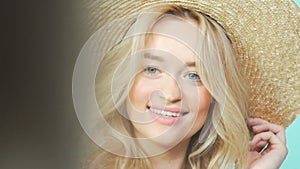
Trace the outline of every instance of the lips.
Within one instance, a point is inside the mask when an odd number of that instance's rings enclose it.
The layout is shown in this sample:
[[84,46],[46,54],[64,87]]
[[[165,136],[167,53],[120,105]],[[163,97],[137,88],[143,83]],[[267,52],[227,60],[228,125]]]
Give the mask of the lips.
[[181,117],[187,114],[188,112],[180,110],[182,109],[174,108],[163,108],[165,109],[150,107],[149,110],[154,113],[160,116],[162,116],[166,118],[168,118]]
[[150,106],[152,107],[148,107],[148,109],[152,116],[154,117],[155,121],[161,124],[167,125],[171,125],[176,123],[181,119],[187,114],[188,114],[188,111],[184,111],[184,110],[179,108],[165,107],[160,107]]

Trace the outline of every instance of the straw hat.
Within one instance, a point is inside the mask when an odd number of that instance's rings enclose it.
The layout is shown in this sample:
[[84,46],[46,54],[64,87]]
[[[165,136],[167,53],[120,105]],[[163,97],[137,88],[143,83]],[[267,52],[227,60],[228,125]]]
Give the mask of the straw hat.
[[[88,10],[88,26],[94,31],[106,25],[105,32],[101,38],[103,42],[102,50],[107,50],[121,40],[129,26],[133,23],[139,13],[144,9],[153,5],[166,4],[175,4],[207,14],[219,22],[228,33],[238,54],[238,60],[242,67],[242,72],[247,78],[250,89],[250,114],[254,117],[259,117],[287,127],[296,117],[300,111],[300,82],[299,78],[300,74],[300,11],[296,4],[291,0],[279,1],[261,1],[209,0],[163,0],[87,0],[85,4]],[[127,17],[127,19],[122,19],[115,23],[111,22],[122,17]]]

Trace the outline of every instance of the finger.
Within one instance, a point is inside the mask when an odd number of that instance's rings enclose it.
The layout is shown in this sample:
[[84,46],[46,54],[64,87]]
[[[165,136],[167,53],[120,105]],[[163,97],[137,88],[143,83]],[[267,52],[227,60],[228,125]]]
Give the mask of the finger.
[[263,140],[260,140],[259,142],[255,144],[251,144],[251,141],[249,145],[251,151],[253,151],[260,152],[266,145],[267,143],[268,145],[268,142]]
[[263,140],[259,141],[256,145],[257,145],[257,148],[258,146],[260,150],[268,144],[268,142]]
[[249,126],[253,126],[263,124],[269,123],[268,122],[260,118],[250,118],[247,120],[247,123]]
[[282,126],[274,124],[271,123],[270,126],[270,130],[276,134],[276,137],[277,135],[279,139],[285,144],[286,144],[286,139],[285,128]]
[[252,140],[250,144],[253,146],[257,145],[260,141],[264,141],[268,142],[273,146],[283,146],[284,143],[273,133],[269,131],[267,132],[263,132],[255,135]]
[[283,132],[285,130],[284,127],[271,123],[263,123],[265,124],[256,125],[252,126],[253,132],[258,132],[256,133],[260,132],[265,131],[270,131],[276,134],[280,132]]
[[283,126],[275,125],[277,124],[267,123],[263,123],[265,124],[256,125],[252,127],[252,131],[255,133],[259,133],[267,131],[271,131],[272,132],[279,137],[282,141],[283,142],[285,143],[286,142],[285,129]]

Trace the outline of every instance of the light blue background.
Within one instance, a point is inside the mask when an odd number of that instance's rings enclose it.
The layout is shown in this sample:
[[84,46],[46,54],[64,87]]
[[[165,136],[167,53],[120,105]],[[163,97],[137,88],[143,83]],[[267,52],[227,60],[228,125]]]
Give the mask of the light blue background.
[[282,165],[280,169],[300,169],[300,129],[300,116],[298,116],[294,122],[288,127],[286,131],[287,137],[287,146],[289,151],[286,159]]
[[[289,151],[288,155],[286,159],[282,165],[280,169],[300,169],[300,128],[300,116],[298,116],[296,120],[288,127],[286,131],[287,137],[287,146]],[[299,7],[300,5],[300,0],[295,0],[296,4],[298,4]]]

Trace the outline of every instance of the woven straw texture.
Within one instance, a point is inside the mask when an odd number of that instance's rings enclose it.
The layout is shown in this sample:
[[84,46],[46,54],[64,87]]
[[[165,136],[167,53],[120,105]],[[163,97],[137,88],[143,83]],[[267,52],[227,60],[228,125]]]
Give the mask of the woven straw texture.
[[[284,0],[273,1],[269,0],[254,1],[216,0],[201,1],[191,0],[167,0],[163,1],[157,0],[86,0],[85,5],[89,12],[87,20],[89,28],[93,32],[106,25],[105,33],[98,37],[104,42],[101,46],[102,50],[107,50],[119,41],[120,41],[128,28],[134,21],[135,17],[144,9],[152,5],[167,4],[178,4],[191,9],[202,12],[209,15],[220,23],[228,33],[238,54],[238,60],[242,67],[242,73],[246,76],[250,89],[250,114],[254,117],[260,117],[275,123],[288,127],[300,112],[300,82],[299,78],[300,74],[300,11],[296,4],[292,1]],[[129,16],[114,23],[113,20]]]

